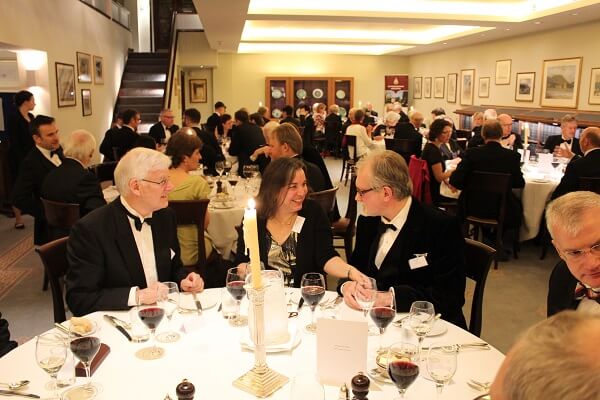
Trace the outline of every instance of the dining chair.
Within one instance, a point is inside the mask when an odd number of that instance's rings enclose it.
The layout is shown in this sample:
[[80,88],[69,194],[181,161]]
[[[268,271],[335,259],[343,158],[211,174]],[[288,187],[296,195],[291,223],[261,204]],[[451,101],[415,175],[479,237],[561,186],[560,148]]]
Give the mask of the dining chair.
[[389,138],[385,138],[385,144],[386,150],[391,150],[401,155],[405,160],[408,166],[411,156],[416,154],[415,141],[414,139]]
[[111,181],[113,185],[115,184],[114,177],[114,171],[117,164],[116,160],[111,162],[106,162],[93,165],[88,168],[97,178],[100,183],[107,181]]
[[64,302],[62,286],[62,279],[65,275],[68,269],[67,252],[67,245],[68,237],[63,237],[47,243],[35,249],[39,256],[44,267],[45,273],[49,280],[52,294],[54,319],[55,322],[60,323],[66,320],[65,306]]
[[488,275],[489,269],[494,258],[496,250],[489,246],[474,240],[466,238],[464,256],[465,254],[466,268],[465,273],[467,277],[475,281],[475,286],[473,296],[468,331],[477,336],[480,336],[482,328],[482,316],[483,298],[486,280]]
[[204,236],[205,237],[204,225],[209,199],[202,199],[198,200],[183,200],[169,201],[169,207],[175,212],[178,226],[185,225],[195,225],[197,230],[198,258],[196,265],[185,265],[186,268],[199,272],[201,276],[205,277],[207,272],[208,272],[206,267],[208,255],[206,253]]
[[356,148],[356,136],[352,135],[344,135],[345,143],[342,147],[343,158],[342,171],[341,173],[340,182],[345,178],[344,186],[346,186],[350,175],[357,163]]
[[333,209],[335,205],[336,199],[336,195],[338,188],[337,186],[332,188],[317,192],[312,192],[308,193],[307,197],[317,202],[328,215]]
[[472,131],[467,130],[457,129],[456,132],[456,137],[459,139],[465,139],[467,140],[471,138],[472,136]]
[[348,200],[348,204],[345,216],[332,224],[333,239],[343,239],[343,245],[336,245],[334,242],[334,248],[343,248],[345,252],[347,262],[350,258],[353,250],[353,239],[355,235],[357,214],[356,187],[356,173],[352,171]]

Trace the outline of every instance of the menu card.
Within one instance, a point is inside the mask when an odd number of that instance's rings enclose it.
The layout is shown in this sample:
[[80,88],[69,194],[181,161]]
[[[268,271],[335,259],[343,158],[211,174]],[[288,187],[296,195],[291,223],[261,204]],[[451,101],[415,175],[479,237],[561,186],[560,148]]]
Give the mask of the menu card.
[[545,173],[549,173],[554,172],[554,169],[552,165],[553,158],[553,154],[547,153],[549,154],[539,154],[538,157],[538,168],[539,172]]
[[367,363],[367,353],[368,325],[366,321],[354,321],[320,318],[317,322],[317,372],[321,383],[335,386],[339,386],[350,381],[350,379],[360,371],[366,371]]

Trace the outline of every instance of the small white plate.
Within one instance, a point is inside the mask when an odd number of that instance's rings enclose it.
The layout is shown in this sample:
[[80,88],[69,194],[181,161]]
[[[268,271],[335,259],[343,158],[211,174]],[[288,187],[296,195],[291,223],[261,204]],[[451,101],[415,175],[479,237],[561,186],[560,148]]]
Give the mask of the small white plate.
[[345,91],[340,89],[336,91],[336,97],[341,100],[345,98],[346,94]]
[[[91,331],[84,334],[80,333],[81,336],[90,336],[94,334],[100,330],[100,325],[93,320],[87,318],[85,318],[89,320],[92,325],[92,327]],[[66,321],[61,324],[68,330],[70,330],[71,322],[70,320]]]
[[446,322],[442,320],[437,320],[434,324],[432,328],[428,334],[425,336],[430,337],[439,336],[444,334],[448,331],[448,327]]
[[272,110],[272,116],[275,118],[280,118],[281,116],[282,111],[277,108],[276,108]]
[[305,99],[307,95],[307,94],[306,90],[302,89],[298,89],[296,92],[296,97],[301,100]]
[[[219,290],[205,291],[196,295],[199,299],[202,306],[203,311],[214,307],[220,299],[221,294]],[[187,312],[195,312],[197,311],[195,303],[193,297],[191,293],[181,293],[180,298],[180,306],[179,304],[180,311]]]
[[[330,291],[326,291],[324,296],[322,300],[321,300],[319,304],[322,304],[333,301],[338,297],[337,292]],[[297,305],[301,297],[301,293],[300,291],[296,291],[292,293],[291,297],[291,301],[292,303]]]
[[322,89],[318,88],[316,90],[315,88],[312,92],[313,97],[317,99],[321,99],[323,97],[324,93]]
[[279,89],[273,89],[271,94],[274,99],[277,99],[281,98],[283,94],[281,90]]

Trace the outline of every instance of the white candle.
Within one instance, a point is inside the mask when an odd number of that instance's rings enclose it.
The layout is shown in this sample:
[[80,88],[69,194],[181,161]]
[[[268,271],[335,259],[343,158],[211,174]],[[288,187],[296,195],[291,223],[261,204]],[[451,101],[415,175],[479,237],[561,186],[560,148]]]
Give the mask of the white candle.
[[258,235],[257,226],[257,218],[254,199],[250,198],[248,201],[248,207],[245,209],[243,227],[244,238],[246,250],[249,253],[253,287],[256,289],[262,288],[262,280],[260,262]]
[[524,128],[524,146],[526,150],[528,146],[528,140],[529,134],[530,132],[528,123],[526,121]]
[[260,106],[258,107],[262,107],[263,105],[262,101],[259,101],[258,105]]
[[358,105],[359,108],[363,107],[362,106],[362,101],[359,100]]

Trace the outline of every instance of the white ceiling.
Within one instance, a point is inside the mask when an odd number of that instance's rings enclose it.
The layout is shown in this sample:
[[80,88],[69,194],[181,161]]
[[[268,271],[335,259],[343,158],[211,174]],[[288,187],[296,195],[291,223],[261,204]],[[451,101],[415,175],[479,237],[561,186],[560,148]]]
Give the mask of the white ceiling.
[[193,0],[211,48],[221,52],[252,53],[319,52],[349,54],[373,54],[411,55],[506,38],[588,22],[600,19],[600,1],[578,0],[332,0]]

